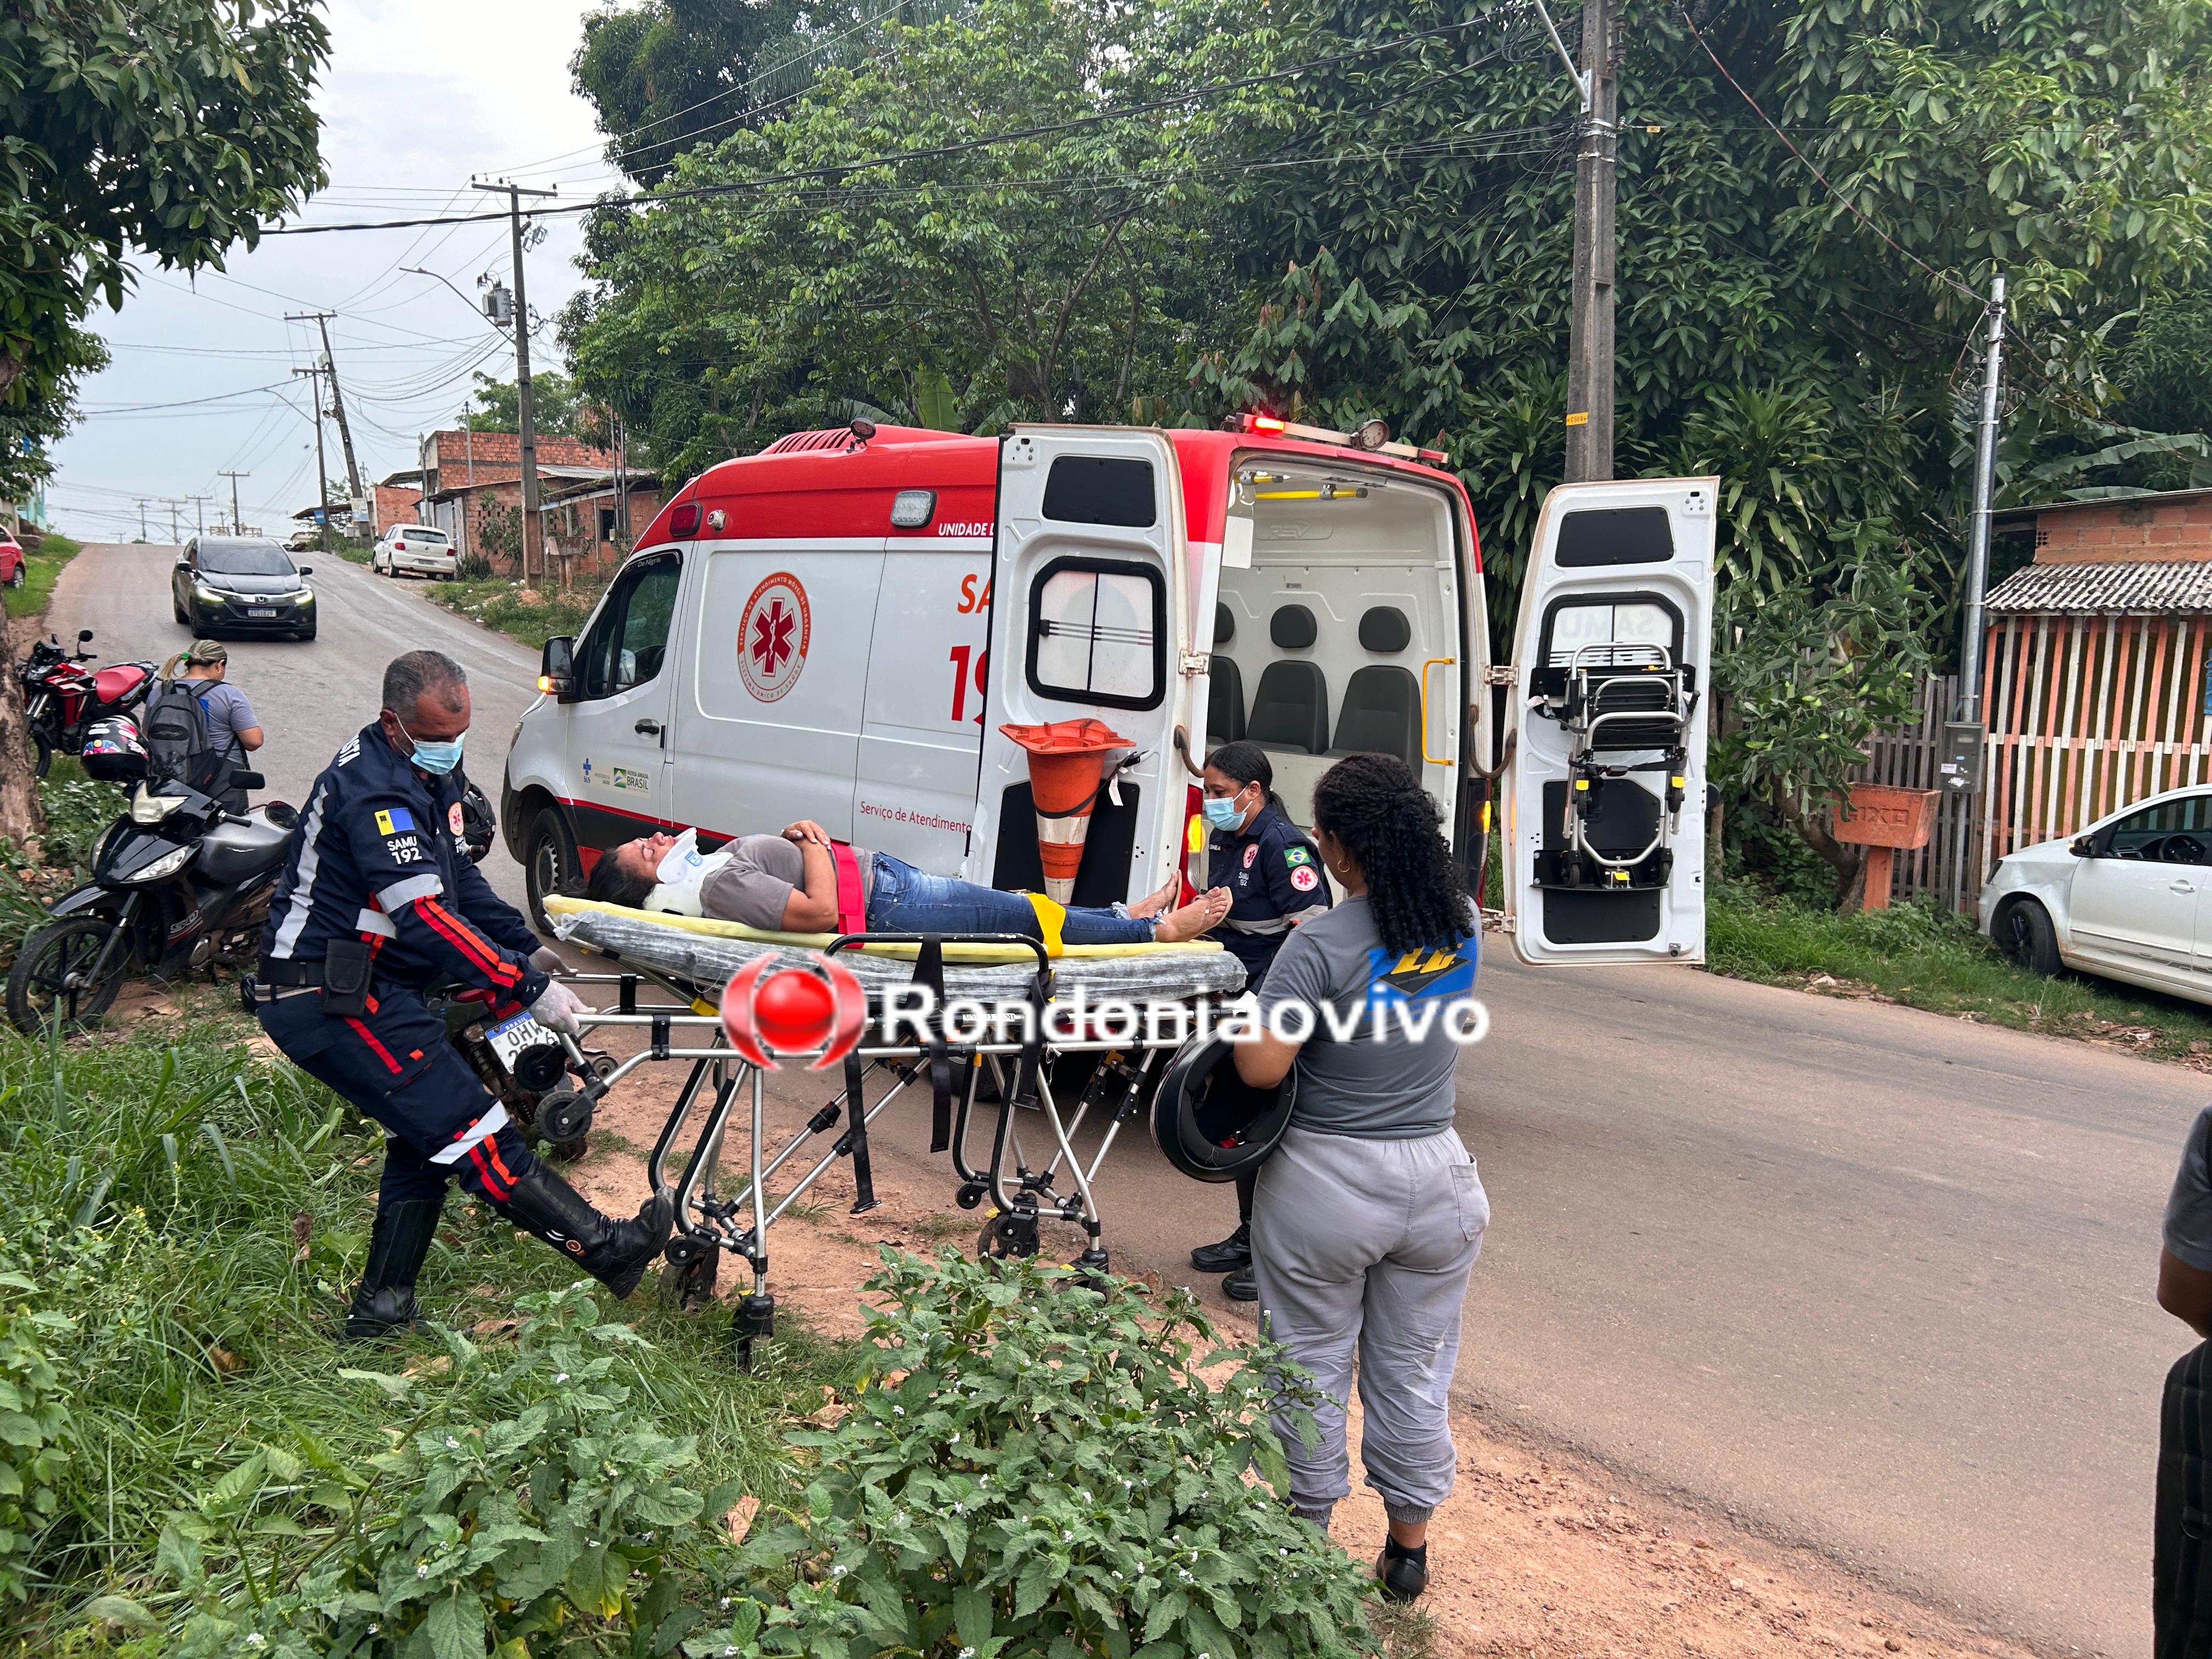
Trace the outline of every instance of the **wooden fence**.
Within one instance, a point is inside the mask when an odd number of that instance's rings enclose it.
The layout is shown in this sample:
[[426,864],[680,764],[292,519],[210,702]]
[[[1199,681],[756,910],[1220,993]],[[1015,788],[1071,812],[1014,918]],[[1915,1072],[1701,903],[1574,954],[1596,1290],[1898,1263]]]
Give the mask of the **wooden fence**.
[[[1939,800],[1936,828],[1927,848],[1897,853],[1893,861],[1893,902],[1928,895],[1952,908],[1968,908],[1979,888],[1983,837],[1977,799],[1962,799],[1947,791]],[[1852,781],[1919,788],[1939,788],[1939,772],[1946,744],[1944,728],[1957,699],[1958,677],[1949,676],[1925,679],[1917,701],[1919,717],[1914,723],[1877,735],[1869,741],[1869,760],[1852,773]]]

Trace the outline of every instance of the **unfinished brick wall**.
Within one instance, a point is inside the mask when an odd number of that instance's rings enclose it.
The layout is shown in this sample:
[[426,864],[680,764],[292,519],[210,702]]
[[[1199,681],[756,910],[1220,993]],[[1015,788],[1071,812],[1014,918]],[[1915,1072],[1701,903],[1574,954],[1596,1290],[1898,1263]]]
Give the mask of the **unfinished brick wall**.
[[2137,499],[2075,503],[2042,509],[2037,515],[2033,559],[2039,564],[2121,561],[2212,561],[2212,491],[2191,491]]

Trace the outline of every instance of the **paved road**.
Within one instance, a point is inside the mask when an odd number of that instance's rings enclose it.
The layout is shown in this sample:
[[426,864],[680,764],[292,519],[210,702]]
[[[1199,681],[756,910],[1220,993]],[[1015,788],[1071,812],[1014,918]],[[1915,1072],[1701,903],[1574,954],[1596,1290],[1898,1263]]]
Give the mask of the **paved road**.
[[[248,639],[229,641],[229,679],[247,691],[269,736],[256,761],[269,786],[254,799],[283,799],[304,806],[312,781],[346,738],[374,717],[384,664],[406,649],[442,649],[463,665],[470,678],[475,714],[469,740],[471,769],[496,809],[504,758],[514,724],[534,696],[537,656],[516,642],[467,623],[426,603],[416,584],[377,577],[333,556],[306,555],[320,612],[318,639],[310,642]],[[63,570],[50,612],[50,624],[66,641],[80,628],[91,628],[102,663],[146,658],[160,660],[190,642],[190,630],[173,619],[168,581],[178,549],[161,545],[91,544]],[[519,906],[523,897],[521,871],[497,841],[483,867],[496,890]]]
[[[2111,1054],[1872,1005],[1825,1000],[1677,969],[1528,970],[1492,941],[1482,981],[1493,1034],[1461,1064],[1461,1124],[1495,1202],[1495,1223],[1473,1285],[1460,1388],[1497,1416],[1584,1449],[1630,1476],[1735,1511],[1742,1521],[2057,1652],[2138,1653],[2146,1647],[2149,1510],[2158,1383],[2183,1340],[2151,1299],[2159,1212],[2183,1133],[2212,1080]],[[475,690],[477,767],[491,781],[535,669],[531,656],[353,567],[316,561],[325,615],[315,644],[239,644],[233,665],[270,727],[270,792],[295,799],[341,740],[367,719],[381,663],[401,648],[434,644],[467,664]],[[1226,1230],[1232,1200],[1170,1174],[1138,1130],[1117,1146],[1103,1187],[1117,1265],[1188,1273],[1184,1252]],[[184,641],[167,608],[167,549],[94,547],[71,564],[56,599],[56,625],[94,627],[105,658],[165,654]],[[887,1152],[921,1154],[926,1111],[884,1119]],[[500,850],[487,868],[516,897],[520,874]]]

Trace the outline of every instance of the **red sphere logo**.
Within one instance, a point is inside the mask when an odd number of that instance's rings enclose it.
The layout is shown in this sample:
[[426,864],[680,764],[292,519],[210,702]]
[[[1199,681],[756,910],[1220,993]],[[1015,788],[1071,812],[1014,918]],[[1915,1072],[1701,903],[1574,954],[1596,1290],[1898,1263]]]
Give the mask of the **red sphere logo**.
[[733,975],[725,988],[720,1009],[723,1028],[740,1057],[765,1070],[779,1070],[778,1058],[823,1051],[809,1069],[820,1071],[841,1062],[857,1044],[866,1019],[866,995],[856,975],[833,960],[818,956],[805,964],[762,956]]

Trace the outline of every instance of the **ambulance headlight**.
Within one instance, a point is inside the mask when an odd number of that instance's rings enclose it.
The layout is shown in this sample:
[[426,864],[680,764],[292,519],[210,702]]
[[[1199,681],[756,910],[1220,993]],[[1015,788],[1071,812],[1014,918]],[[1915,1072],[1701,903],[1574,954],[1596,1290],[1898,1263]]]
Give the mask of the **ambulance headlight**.
[[895,497],[890,512],[890,523],[895,528],[915,528],[928,525],[934,513],[935,492],[927,489],[909,489],[898,492]]

